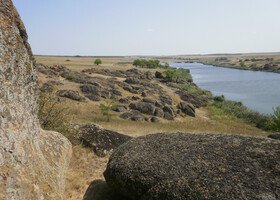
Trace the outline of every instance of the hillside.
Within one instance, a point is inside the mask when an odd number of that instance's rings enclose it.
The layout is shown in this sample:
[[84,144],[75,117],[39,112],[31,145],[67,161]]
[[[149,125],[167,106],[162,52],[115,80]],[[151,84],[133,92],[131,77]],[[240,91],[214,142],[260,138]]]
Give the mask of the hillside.
[[[104,128],[134,137],[160,132],[173,132],[177,131],[195,133],[217,133],[240,134],[255,136],[267,136],[268,133],[255,127],[247,122],[232,115],[227,114],[216,108],[209,106],[213,100],[208,95],[206,90],[199,95],[197,91],[201,91],[194,83],[184,81],[180,83],[167,83],[161,78],[155,78],[155,71],[161,72],[165,69],[153,69],[139,68],[135,69],[132,65],[133,58],[102,58],[103,64],[98,66],[93,64],[95,58],[57,57],[41,57],[36,57],[37,63],[43,63],[39,68],[39,80],[41,87],[55,83],[57,93],[63,101],[63,106],[66,106],[68,115],[72,115],[71,123],[96,123],[102,125]],[[94,180],[100,179],[104,180],[102,173],[105,169],[108,160],[108,156],[101,158],[97,156],[90,150],[74,142],[73,152],[73,156],[67,176],[66,189],[67,199],[81,199],[89,184]],[[109,111],[111,117],[104,116],[100,108],[101,104],[107,105],[112,104],[116,106],[113,110]],[[185,104],[191,104],[194,108],[195,113],[183,112],[178,105],[183,102]],[[189,91],[179,86],[188,85],[191,90]],[[156,122],[151,121],[152,118],[157,118]],[[66,135],[71,141],[72,136]],[[156,109],[160,111],[155,115]],[[94,91],[95,96],[89,91]]]

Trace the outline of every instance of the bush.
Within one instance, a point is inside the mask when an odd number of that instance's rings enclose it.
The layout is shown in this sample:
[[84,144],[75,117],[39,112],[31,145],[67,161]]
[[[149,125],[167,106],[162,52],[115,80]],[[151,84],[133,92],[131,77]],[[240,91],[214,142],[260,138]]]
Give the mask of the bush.
[[75,76],[71,75],[67,75],[66,78],[66,80],[73,81],[71,80],[75,80]]
[[109,112],[116,107],[115,102],[116,101],[106,101],[106,104],[101,104],[99,105],[99,109],[100,109],[104,117],[106,117],[108,122],[109,122],[112,116],[114,116]]
[[203,96],[209,99],[213,99],[213,96],[211,92],[207,90],[204,90],[194,85],[190,84],[177,84],[181,87],[185,89],[189,92]]
[[275,108],[273,108],[274,114],[270,116],[271,119],[270,120],[269,129],[273,131],[280,132],[280,106],[279,106]]
[[141,59],[143,60],[138,59],[136,60],[134,60],[133,65],[137,67],[139,66],[141,67],[154,68],[158,68],[160,64],[160,61],[158,60],[149,60]]
[[41,91],[39,95],[38,104],[39,104],[38,117],[42,128],[46,130],[52,130],[61,133],[69,139],[71,140],[73,130],[70,124],[73,117],[74,116],[69,113],[69,108],[63,100],[56,95],[57,90],[55,86],[54,85],[50,85],[46,87],[48,88],[41,89]]
[[97,65],[102,64],[102,60],[100,59],[96,59],[94,63],[95,64]]
[[175,69],[177,73],[178,77],[179,77],[189,82],[192,82],[193,81],[192,76],[190,73],[190,70],[189,69],[179,68],[180,69]]
[[230,101],[226,100],[227,101],[219,102],[221,101],[216,101],[210,105],[219,108],[225,112],[225,113],[234,115],[235,116],[238,118],[242,119],[246,122],[254,125],[259,128],[266,130],[268,129],[269,121],[269,116],[262,114],[261,114],[258,112],[250,110],[245,106],[241,103],[243,102]]
[[168,69],[162,73],[165,75],[164,79],[169,82],[170,81],[172,81],[172,79],[176,79],[178,76],[178,75],[175,69]]
[[70,62],[72,60],[68,59],[67,58],[66,62]]
[[223,102],[225,101],[225,96],[223,95],[219,96],[215,96],[214,98],[214,101]]
[[151,74],[153,73],[151,71],[147,71],[143,73],[146,75]]

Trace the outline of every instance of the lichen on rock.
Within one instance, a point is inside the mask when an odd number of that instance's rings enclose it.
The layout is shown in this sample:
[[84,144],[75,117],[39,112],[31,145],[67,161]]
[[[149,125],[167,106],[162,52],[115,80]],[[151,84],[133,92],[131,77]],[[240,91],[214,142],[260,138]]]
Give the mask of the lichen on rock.
[[64,183],[65,175],[71,155],[71,144],[65,137],[58,133],[47,131],[41,130],[37,116],[37,74],[34,60],[30,46],[27,40],[27,33],[19,15],[11,0],[0,0],[0,199],[64,199]]

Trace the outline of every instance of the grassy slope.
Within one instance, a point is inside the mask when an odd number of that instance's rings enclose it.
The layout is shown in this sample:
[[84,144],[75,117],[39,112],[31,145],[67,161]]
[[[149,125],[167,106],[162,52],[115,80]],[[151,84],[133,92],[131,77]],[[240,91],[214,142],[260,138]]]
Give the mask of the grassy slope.
[[[106,128],[112,130],[135,137],[147,134],[162,132],[177,131],[193,133],[221,133],[242,134],[260,136],[265,136],[268,134],[261,130],[247,124],[238,119],[223,113],[218,110],[214,110],[210,108],[202,108],[197,111],[197,118],[188,117],[184,118],[179,117],[174,121],[168,121],[164,120],[160,123],[154,123],[144,122],[142,123],[129,121],[120,119],[115,112],[111,122],[107,122],[102,115],[98,107],[99,103],[94,102],[84,103],[72,101],[67,99],[66,101],[71,111],[75,116],[74,121],[82,123],[96,122]],[[99,179],[103,179],[102,173],[105,169],[108,158],[99,158],[95,155],[91,151],[80,146],[73,146],[73,156],[67,176],[66,187],[66,191],[67,199],[81,199],[89,184],[94,180]],[[94,58],[42,57],[40,56],[36,57],[37,63],[42,63],[48,65],[64,65],[73,70],[81,71],[81,70],[93,67]],[[133,58],[103,58],[103,64],[99,68],[123,69],[133,68],[131,64],[116,64],[119,63],[131,62]],[[80,92],[79,85],[61,78],[59,79],[65,84],[59,88],[61,89],[74,89]],[[40,81],[47,81],[48,79],[42,75],[40,75]],[[174,99],[178,104],[179,99],[174,97]],[[70,62],[66,62],[67,58],[71,60]],[[101,76],[96,74],[92,74],[92,76]],[[166,87],[168,93],[172,92]],[[147,71],[145,68],[143,71]]]

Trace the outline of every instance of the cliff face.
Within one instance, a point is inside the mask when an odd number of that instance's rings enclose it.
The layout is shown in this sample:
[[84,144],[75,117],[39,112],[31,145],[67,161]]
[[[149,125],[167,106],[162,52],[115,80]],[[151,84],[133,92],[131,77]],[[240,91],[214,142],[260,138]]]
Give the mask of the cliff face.
[[65,174],[68,166],[71,155],[71,145],[69,141],[59,133],[43,131],[40,127],[37,115],[37,73],[35,67],[35,63],[30,46],[27,41],[27,33],[18,13],[15,8],[11,0],[0,0],[0,199],[63,199]]

